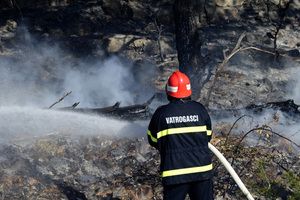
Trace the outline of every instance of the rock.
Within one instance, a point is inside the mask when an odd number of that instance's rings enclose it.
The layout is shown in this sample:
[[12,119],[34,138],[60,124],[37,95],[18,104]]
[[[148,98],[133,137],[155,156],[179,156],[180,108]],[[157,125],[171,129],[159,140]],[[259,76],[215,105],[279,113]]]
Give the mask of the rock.
[[237,0],[239,1],[231,0],[218,0],[214,1],[210,0],[211,1],[206,1],[205,10],[204,12],[203,10],[203,15],[205,14],[204,18],[209,18],[210,23],[211,22],[222,21],[235,21],[240,19],[240,15],[244,12],[244,6],[245,0]]
[[105,43],[107,44],[106,47],[105,46],[107,52],[112,53],[116,53],[118,52],[133,42],[136,37],[133,35],[129,35],[117,34],[108,38],[107,38]]
[[238,6],[242,6],[245,1],[246,0],[216,0],[215,3],[217,6],[224,7],[229,7]]
[[173,37],[169,37],[165,36],[167,37],[162,37],[160,43],[161,43],[162,53],[166,55],[175,54],[177,53],[175,49],[177,48],[174,46],[175,42]]
[[299,0],[296,0],[291,2],[291,7],[297,10],[298,9],[300,9],[300,4]]
[[152,41],[150,39],[140,38],[141,39],[137,39],[132,42],[129,46],[133,48],[143,48],[141,49],[147,48],[148,44],[149,46]]
[[2,40],[13,39],[11,38],[15,37],[17,27],[17,23],[13,20],[7,20],[5,25],[1,27],[0,28],[0,39]]
[[300,32],[298,30],[292,29],[291,29],[287,27],[286,29],[281,29],[278,34],[277,39],[278,48],[284,49],[297,48],[297,44],[299,41],[300,36]]

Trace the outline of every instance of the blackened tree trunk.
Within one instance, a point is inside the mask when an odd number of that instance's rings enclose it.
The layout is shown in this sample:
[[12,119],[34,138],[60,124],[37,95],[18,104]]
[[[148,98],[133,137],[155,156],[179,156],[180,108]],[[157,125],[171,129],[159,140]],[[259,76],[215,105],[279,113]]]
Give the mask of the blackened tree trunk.
[[174,7],[174,16],[176,32],[176,44],[178,56],[179,64],[179,70],[185,73],[190,77],[192,84],[193,94],[199,94],[204,81],[204,76],[205,68],[201,54],[201,35],[198,34],[198,31],[201,26],[203,21],[202,19],[205,14],[204,11],[204,0],[175,0]]

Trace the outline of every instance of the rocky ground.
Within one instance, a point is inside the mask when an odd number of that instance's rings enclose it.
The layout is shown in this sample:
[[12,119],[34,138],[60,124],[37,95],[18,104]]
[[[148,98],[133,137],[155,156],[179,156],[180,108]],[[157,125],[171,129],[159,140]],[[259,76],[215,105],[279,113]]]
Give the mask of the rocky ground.
[[[159,1],[108,1],[104,0],[86,1],[45,1],[7,1],[0,1],[0,54],[1,60],[12,59],[15,63],[22,62],[28,50],[28,39],[33,47],[37,49],[41,42],[51,46],[57,43],[64,52],[64,57],[75,63],[79,60],[102,59],[115,55],[131,62],[135,71],[154,68],[158,75],[152,78],[157,93],[163,92],[165,82],[168,76],[178,65],[175,42],[172,7],[173,1],[169,0]],[[208,81],[198,96],[198,101],[207,102],[209,92],[213,87],[208,106],[212,110],[223,110],[243,108],[249,105],[285,100],[292,98],[300,105],[300,99],[296,88],[300,65],[300,21],[299,2],[295,0],[289,4],[285,1],[206,1],[206,22],[199,31],[203,40],[203,47],[199,50],[209,68]],[[129,138],[108,136],[105,132],[95,136],[80,136],[64,135],[63,131],[56,134],[30,139],[26,141],[15,140],[0,145],[0,198],[6,199],[162,199],[160,180],[158,173],[159,158],[157,152],[148,146],[145,137]],[[276,110],[259,115],[249,114],[256,120],[245,127],[245,117],[235,124],[235,120],[246,113],[234,114],[225,117],[221,114],[213,115],[215,136],[213,142],[227,157],[257,199],[300,199],[299,149],[289,141],[275,135],[273,131],[281,130],[280,134],[288,132],[288,137],[298,144],[298,119],[287,118]],[[215,159],[215,190],[216,199],[245,199],[220,163]],[[37,62],[40,66],[36,66],[43,76],[37,81],[41,85],[61,81],[50,57],[45,63]],[[245,33],[238,52],[228,59],[242,34]],[[246,139],[240,139],[250,131]]]

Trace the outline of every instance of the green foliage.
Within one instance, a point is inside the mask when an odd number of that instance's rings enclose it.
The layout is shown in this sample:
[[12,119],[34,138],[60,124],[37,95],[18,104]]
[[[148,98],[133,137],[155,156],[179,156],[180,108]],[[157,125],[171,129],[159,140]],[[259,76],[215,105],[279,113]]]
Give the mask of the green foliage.
[[281,174],[275,174],[274,171],[267,171],[268,167],[268,163],[265,159],[260,159],[257,163],[257,179],[252,184],[253,187],[260,195],[265,197],[269,199],[275,199],[279,197],[283,199],[294,200],[299,200],[300,198],[300,177],[293,172],[291,171],[285,172]]
[[300,179],[299,175],[296,174],[290,171],[287,172],[283,174],[283,179],[284,179],[286,183],[286,187],[291,191],[291,193],[288,197],[288,200],[299,200],[300,198]]
[[280,186],[274,178],[270,177],[270,173],[269,175],[266,170],[267,166],[266,161],[263,159],[257,161],[257,176],[256,183],[254,183],[254,189],[261,195],[269,198],[274,199],[279,196],[280,196],[279,192],[281,191],[279,190],[273,190],[276,188],[280,188]]

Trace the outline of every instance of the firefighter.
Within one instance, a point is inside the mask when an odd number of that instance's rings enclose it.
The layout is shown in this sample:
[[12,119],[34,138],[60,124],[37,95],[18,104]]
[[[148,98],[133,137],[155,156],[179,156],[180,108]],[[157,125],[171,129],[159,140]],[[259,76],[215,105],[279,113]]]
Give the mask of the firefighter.
[[153,115],[149,124],[147,133],[149,144],[154,147],[159,151],[161,160],[160,166],[163,188],[163,192],[164,200],[184,200],[188,193],[191,200],[213,200],[213,187],[212,178],[213,174],[212,159],[212,154],[208,147],[208,143],[211,139],[212,131],[210,116],[205,108],[201,103],[191,100],[191,96],[192,92],[189,78],[183,73],[176,71],[169,77],[166,87],[166,91],[169,103],[158,108]]

